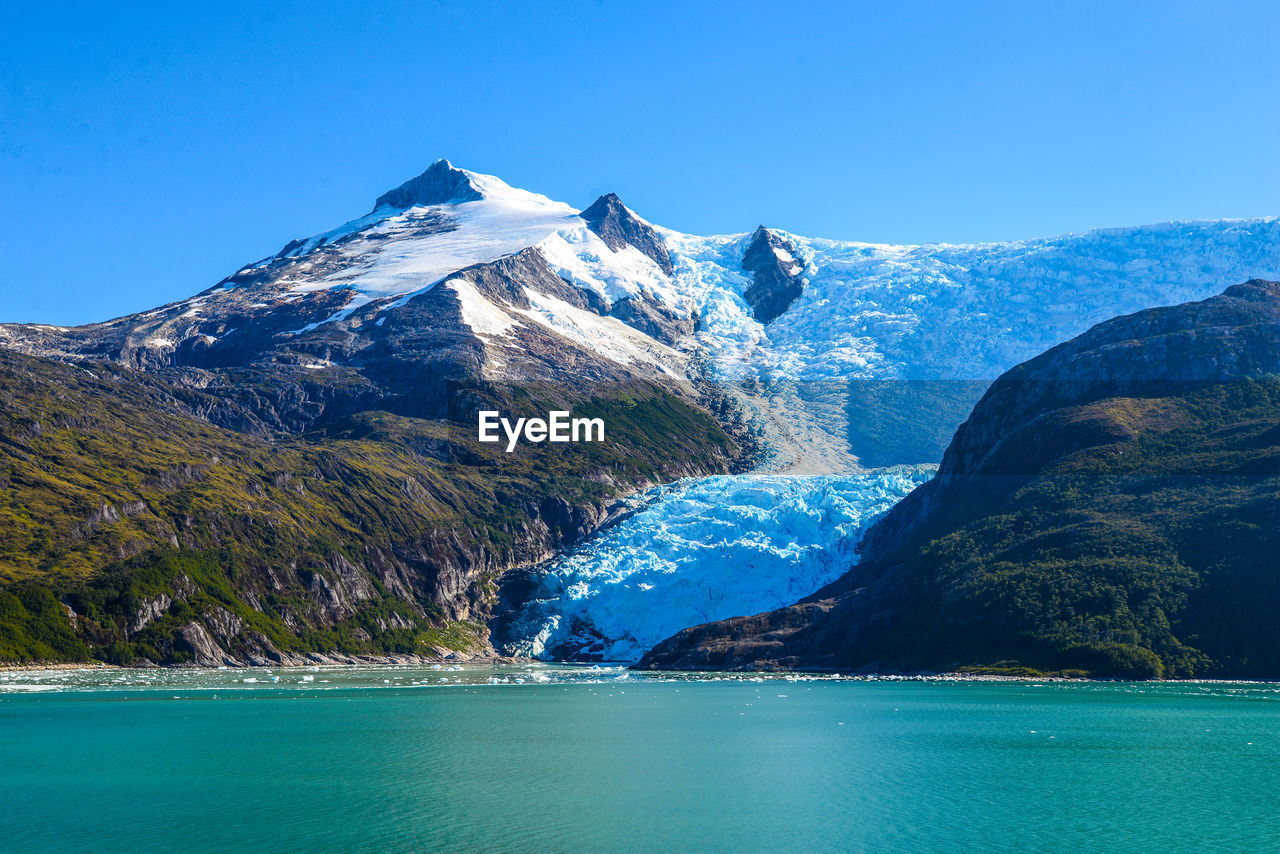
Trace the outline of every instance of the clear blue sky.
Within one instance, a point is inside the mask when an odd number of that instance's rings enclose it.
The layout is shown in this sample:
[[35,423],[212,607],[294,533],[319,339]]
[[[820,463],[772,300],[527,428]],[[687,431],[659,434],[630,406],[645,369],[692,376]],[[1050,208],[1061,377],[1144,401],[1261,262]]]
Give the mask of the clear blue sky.
[[1280,3],[1155,3],[582,3],[170,4],[8,4],[0,42],[0,320],[76,323],[99,320],[191,295],[297,236],[321,231],[368,211],[377,196],[440,157],[582,207],[609,190],[650,220],[695,233],[741,232],[762,222],[806,235],[884,242],[1004,240],[1163,220],[1280,214]]

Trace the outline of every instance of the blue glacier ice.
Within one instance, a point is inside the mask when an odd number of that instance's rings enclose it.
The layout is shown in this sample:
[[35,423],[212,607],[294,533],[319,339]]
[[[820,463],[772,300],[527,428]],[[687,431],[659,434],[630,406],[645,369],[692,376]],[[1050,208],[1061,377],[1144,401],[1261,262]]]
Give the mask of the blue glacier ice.
[[885,245],[804,237],[774,229],[795,245],[805,284],[803,294],[785,313],[766,326],[756,322],[742,296],[751,279],[739,266],[751,233],[702,237],[661,229],[676,264],[675,288],[699,308],[703,340],[722,375],[732,378],[747,375],[842,378],[988,379],[1110,317],[1151,307],[1203,299],[1251,278],[1280,278],[1280,217],[1182,222],[1104,229],[1015,242],[976,244]]
[[854,549],[867,525],[935,472],[934,466],[903,466],[851,474],[811,476],[747,475],[688,479],[649,490],[638,510],[537,572],[532,596],[508,623],[504,647],[507,653],[547,659],[635,661],[653,645],[685,627],[737,615],[757,613],[793,603],[841,576],[856,560]]

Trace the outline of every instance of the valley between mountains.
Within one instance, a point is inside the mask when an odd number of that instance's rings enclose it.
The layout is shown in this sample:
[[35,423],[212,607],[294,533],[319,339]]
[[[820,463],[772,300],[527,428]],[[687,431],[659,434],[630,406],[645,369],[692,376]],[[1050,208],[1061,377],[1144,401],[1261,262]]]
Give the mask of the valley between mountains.
[[[769,227],[703,238],[648,223],[611,193],[580,209],[443,162],[376,198],[372,211],[326,233],[300,238],[179,303],[83,327],[0,324],[0,661],[105,661],[116,664],[287,664],[375,657],[515,655],[686,668],[793,668],[907,672],[961,668],[1148,676],[1277,675],[1269,613],[1280,595],[1269,561],[1277,535],[1275,354],[1280,351],[1280,219],[1172,223],[1002,244],[893,246],[807,238]],[[528,419],[563,410],[606,425],[600,442],[478,443],[478,412]]]

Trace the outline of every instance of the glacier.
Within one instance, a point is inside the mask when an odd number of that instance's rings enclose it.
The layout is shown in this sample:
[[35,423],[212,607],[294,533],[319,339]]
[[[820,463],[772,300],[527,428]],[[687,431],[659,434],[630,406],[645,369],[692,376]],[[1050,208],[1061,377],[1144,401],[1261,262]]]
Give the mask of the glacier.
[[1105,229],[1016,242],[979,244],[883,245],[803,237],[772,228],[799,249],[804,291],[788,310],[766,326],[755,322],[742,295],[751,281],[740,265],[750,234],[701,237],[659,228],[675,259],[677,288],[697,305],[702,321],[702,342],[732,379],[747,374],[799,377],[922,379],[992,379],[1012,366],[1111,317],[1151,307],[1202,299],[1251,278],[1280,279],[1280,217],[1183,222]]
[[635,510],[562,557],[531,573],[531,591],[518,608],[500,622],[498,643],[506,654],[545,659],[633,662],[658,642],[688,626],[737,615],[757,613],[793,603],[835,580],[856,562],[855,546],[868,525],[936,471],[934,466],[904,466],[853,474],[816,476],[744,475],[686,479],[647,491]]

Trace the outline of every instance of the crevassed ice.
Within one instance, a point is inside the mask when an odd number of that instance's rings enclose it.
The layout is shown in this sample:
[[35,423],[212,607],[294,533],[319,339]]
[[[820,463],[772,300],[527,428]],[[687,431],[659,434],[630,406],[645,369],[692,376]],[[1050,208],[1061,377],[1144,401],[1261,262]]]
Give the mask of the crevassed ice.
[[988,379],[1110,317],[1151,307],[1203,299],[1250,278],[1280,279],[1280,218],[1186,222],[1106,229],[1017,242],[963,245],[882,245],[808,238],[779,231],[796,246],[805,286],[801,297],[766,328],[755,322],[742,296],[751,279],[739,267],[750,235],[700,237],[659,229],[676,257],[678,286],[700,309],[704,342],[727,378],[743,375],[816,378],[933,379]]
[[869,524],[936,471],[934,466],[905,466],[847,475],[799,477],[752,475],[688,479],[649,491],[644,507],[546,568],[538,577],[535,593],[508,625],[505,647],[508,653],[540,658],[634,661],[655,644],[685,627],[732,616],[757,613],[794,603],[842,575],[856,560],[854,547]]

